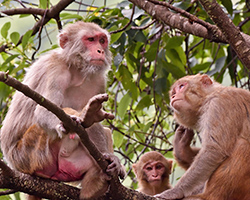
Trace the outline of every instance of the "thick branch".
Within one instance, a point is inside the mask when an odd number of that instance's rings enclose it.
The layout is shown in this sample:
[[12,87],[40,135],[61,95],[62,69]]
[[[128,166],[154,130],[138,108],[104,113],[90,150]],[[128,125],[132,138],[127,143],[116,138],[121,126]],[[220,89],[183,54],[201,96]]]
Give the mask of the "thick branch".
[[2,13],[9,16],[21,14],[31,14],[42,15],[40,16],[44,15],[45,11],[44,9],[34,8],[18,8],[9,10],[3,11],[0,12],[0,16],[0,17],[4,17],[1,13]]
[[222,32],[228,42],[232,47],[241,61],[244,65],[246,67],[250,70],[250,44],[246,42],[239,29],[235,26],[230,18],[226,15],[220,6],[216,1],[217,0],[199,0],[207,12],[210,17]]
[[[226,38],[222,32],[218,27],[214,25],[210,25],[208,30],[206,27],[208,27],[207,25],[205,26],[199,19],[198,23],[194,21],[192,24],[189,19],[172,12],[167,8],[168,4],[166,3],[154,0],[145,1],[137,0],[128,0],[131,2],[142,9],[150,15],[156,19],[163,22],[173,28],[179,29],[181,31],[203,38],[216,42],[228,43]],[[250,36],[246,34],[242,33],[241,33],[243,38],[248,42],[246,43],[250,44]],[[191,21],[195,18],[191,17]],[[183,14],[183,11],[179,13]]]
[[150,15],[156,19],[161,21],[173,28],[179,29],[180,30],[186,33],[189,33],[212,41],[221,42],[226,42],[225,38],[221,32],[216,26],[212,25],[210,25],[210,29],[209,30],[204,26],[199,23],[194,22],[190,23],[189,19],[181,16],[178,14],[172,12],[167,8],[167,4],[163,5],[159,5],[162,3],[155,1],[154,2],[156,3],[154,3],[150,1],[132,0],[128,0],[144,10]]

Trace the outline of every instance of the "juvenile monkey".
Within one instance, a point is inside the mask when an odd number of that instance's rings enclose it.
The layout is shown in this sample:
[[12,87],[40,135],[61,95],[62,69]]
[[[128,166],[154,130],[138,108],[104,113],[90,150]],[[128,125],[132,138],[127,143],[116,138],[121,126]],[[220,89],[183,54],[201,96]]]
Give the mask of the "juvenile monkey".
[[132,165],[133,169],[134,172],[137,178],[139,186],[138,191],[149,195],[153,195],[158,194],[166,190],[171,188],[171,186],[169,182],[169,175],[171,174],[172,164],[172,160],[169,160],[164,157],[161,153],[154,151],[150,152],[146,152],[143,156],[142,155],[138,162]]
[[[107,95],[101,93],[105,93],[105,88],[106,72],[109,68],[112,58],[109,48],[109,35],[107,31],[92,23],[77,22],[67,26],[59,33],[59,44],[61,48],[52,51],[39,59],[31,66],[22,82],[65,110],[69,114],[77,115],[74,118],[85,127],[90,138],[97,147],[105,156],[110,163],[106,172],[110,175],[114,175],[118,174],[123,177],[124,172],[117,157],[113,153],[111,134],[110,130],[97,123],[105,118],[109,119],[113,119],[113,115],[105,112],[101,109],[103,101],[108,99]],[[11,167],[21,172],[31,174],[62,181],[73,181],[82,180],[81,198],[88,198],[97,196],[106,191],[108,187],[107,181],[109,178],[106,173],[103,173],[95,161],[80,141],[77,135],[73,133],[67,135],[66,127],[63,126],[55,115],[25,96],[21,92],[16,92],[14,96],[2,126],[1,133],[1,147],[4,155]]]
[[[201,75],[197,75],[184,77],[177,81],[172,87],[170,92],[171,106],[174,111],[174,116],[178,123],[187,128],[199,130],[202,141],[202,147],[195,157],[193,162],[186,172],[173,189],[168,190],[156,196],[165,199],[185,199],[200,200],[204,199],[209,200],[231,200],[235,199],[244,200],[250,199],[250,192],[249,188],[250,180],[250,136],[250,117],[249,113],[250,109],[250,94],[247,90],[231,87],[225,87],[220,84],[215,82],[206,75]],[[200,194],[191,196],[191,194],[205,185],[204,191]]]

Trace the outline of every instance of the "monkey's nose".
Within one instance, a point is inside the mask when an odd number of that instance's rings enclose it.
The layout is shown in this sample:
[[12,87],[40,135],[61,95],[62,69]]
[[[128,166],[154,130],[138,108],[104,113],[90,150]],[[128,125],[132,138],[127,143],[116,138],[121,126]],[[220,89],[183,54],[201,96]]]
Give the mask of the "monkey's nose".
[[98,49],[97,52],[101,54],[104,54],[104,50],[102,50]]

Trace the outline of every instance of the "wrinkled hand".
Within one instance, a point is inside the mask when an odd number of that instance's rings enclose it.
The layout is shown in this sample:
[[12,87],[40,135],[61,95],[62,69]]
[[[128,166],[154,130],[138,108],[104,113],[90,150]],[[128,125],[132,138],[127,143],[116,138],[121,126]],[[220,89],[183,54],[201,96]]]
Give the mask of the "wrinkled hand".
[[182,127],[184,126],[179,126],[176,131],[175,133],[174,142],[173,140],[174,146],[174,147],[183,146],[190,146],[191,142],[193,138],[194,134],[193,130]]
[[113,177],[118,176],[123,179],[125,177],[126,173],[124,168],[121,164],[119,158],[113,154],[108,153],[104,153],[106,154],[103,154],[104,158],[109,162],[107,163],[111,163],[107,166],[106,172],[109,176]]
[[[61,121],[56,127],[56,130],[58,134],[59,138],[63,138],[62,137],[70,132],[70,130],[66,127],[64,125]],[[74,115],[70,115],[70,116],[76,123],[80,124],[82,123],[82,119],[79,117]]]
[[96,95],[89,100],[82,113],[81,114],[82,119],[83,117],[83,122],[81,123],[85,128],[89,127],[96,122],[99,122],[105,119],[114,119],[114,115],[110,113],[105,112],[102,108],[102,104],[103,102],[108,100],[108,95],[106,94],[100,94]]
[[174,189],[170,189],[163,192],[154,196],[155,197],[160,199],[171,200],[180,199],[184,198],[184,194],[182,190],[178,188],[172,188]]

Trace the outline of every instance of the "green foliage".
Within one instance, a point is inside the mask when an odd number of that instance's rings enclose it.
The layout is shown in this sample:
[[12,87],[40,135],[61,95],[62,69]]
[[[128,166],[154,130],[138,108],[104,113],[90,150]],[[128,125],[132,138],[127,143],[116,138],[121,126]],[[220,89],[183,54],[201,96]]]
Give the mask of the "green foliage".
[[10,30],[11,24],[10,22],[6,22],[2,27],[1,30],[1,34],[3,38],[7,39],[9,28]]
[[[111,32],[111,43],[110,48],[113,54],[113,62],[108,77],[107,91],[110,100],[104,105],[105,109],[113,113],[116,117],[112,122],[105,121],[104,124],[112,127],[115,150],[128,170],[131,169],[131,164],[137,160],[139,155],[147,151],[156,150],[161,152],[167,157],[172,157],[171,144],[174,126],[173,117],[169,105],[169,89],[175,80],[188,74],[207,73],[219,82],[229,85],[234,84],[249,89],[249,73],[235,57],[235,53],[228,45],[212,42],[174,29],[157,21],[151,24],[153,19],[141,9],[136,7],[130,23],[133,6],[129,1],[123,1],[112,8],[107,8],[102,5],[96,8],[91,5],[83,9],[87,13],[65,11],[59,14],[63,25],[79,20],[94,22]],[[9,71],[9,74],[21,80],[32,61],[41,54],[57,47],[56,39],[52,34],[58,34],[55,20],[50,20],[43,29],[41,37],[37,34],[33,36],[31,29],[35,23],[35,19],[27,25],[27,29],[15,28],[15,21],[6,17],[4,23],[0,23],[1,36],[0,45],[7,45],[7,50],[0,52],[0,71]],[[250,16],[244,0],[239,0],[234,7],[231,0],[221,0],[220,2],[225,8],[236,25]],[[203,20],[212,23],[207,14],[198,2],[189,0],[174,0],[173,5],[199,17]],[[0,82],[0,108],[2,120],[10,102],[13,90]],[[39,8],[49,8],[51,2],[47,0],[39,0]],[[250,22],[240,27],[243,32],[249,34]],[[6,8],[10,6],[10,1],[2,2]],[[23,19],[28,20],[27,15],[22,15],[18,20]],[[128,176],[133,180],[134,176],[131,172]],[[129,185],[135,185],[130,180]],[[21,43],[17,45],[21,38]],[[38,46],[41,42],[42,47]]]

